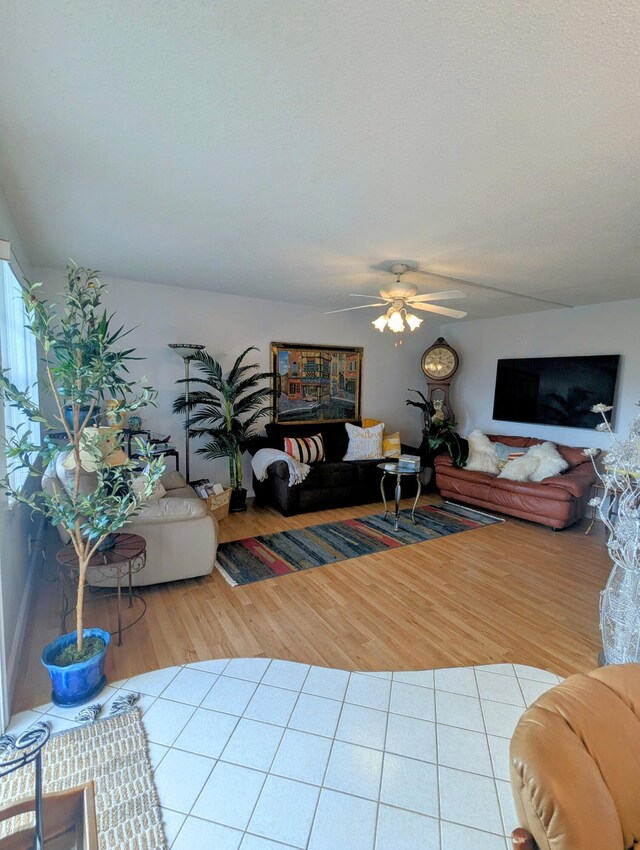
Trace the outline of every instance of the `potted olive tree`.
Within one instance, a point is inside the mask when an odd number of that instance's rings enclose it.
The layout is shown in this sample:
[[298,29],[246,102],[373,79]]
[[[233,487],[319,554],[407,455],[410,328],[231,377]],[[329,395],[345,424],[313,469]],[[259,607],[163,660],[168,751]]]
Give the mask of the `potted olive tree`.
[[273,388],[263,382],[273,379],[273,373],[260,371],[258,364],[244,363],[247,353],[258,349],[249,347],[239,355],[229,372],[224,374],[221,364],[206,352],[194,357],[193,362],[198,368],[198,373],[190,381],[202,385],[202,389],[190,391],[187,399],[178,396],[172,407],[175,413],[187,412],[189,437],[204,437],[207,441],[196,451],[209,459],[228,458],[231,493],[230,511],[241,511],[246,509],[246,490],[243,486],[242,458],[251,440],[256,434],[256,422],[273,413]]
[[[8,474],[0,484],[10,497],[45,515],[53,525],[62,527],[69,536],[78,560],[76,630],[58,638],[44,649],[42,659],[53,681],[52,699],[59,705],[74,705],[86,700],[104,684],[104,660],[110,635],[101,629],[85,629],[83,622],[84,595],[88,563],[98,550],[112,545],[113,535],[132,517],[151,494],[165,467],[161,458],[153,458],[148,447],[140,445],[148,465],[141,481],[132,489],[132,465],[121,449],[121,432],[94,427],[93,422],[102,400],[108,397],[120,400],[119,411],[132,411],[154,402],[156,391],[130,377],[127,365],[133,358],[133,349],[122,348],[123,328],[112,328],[112,318],[101,306],[103,291],[96,272],[70,264],[67,269],[64,303],[59,307],[37,296],[40,284],[28,285],[23,292],[28,328],[41,347],[43,384],[51,397],[52,414],[46,415],[45,406],[33,402],[31,388],[19,388],[11,382],[10,369],[0,371],[0,395],[6,404],[19,408],[30,422],[39,423],[44,431],[43,440],[35,440],[28,426],[19,427],[4,443],[7,457]],[[46,468],[55,476],[62,464],[67,473],[65,486],[32,490],[13,487],[10,474],[19,468],[26,468],[30,476],[41,477]],[[63,435],[54,441],[46,431]],[[114,466],[114,453],[121,456]]]

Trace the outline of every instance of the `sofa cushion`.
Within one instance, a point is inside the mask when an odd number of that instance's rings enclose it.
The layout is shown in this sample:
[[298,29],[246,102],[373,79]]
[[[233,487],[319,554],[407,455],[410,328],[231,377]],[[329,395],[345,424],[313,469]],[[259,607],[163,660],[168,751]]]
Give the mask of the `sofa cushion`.
[[312,466],[311,471],[300,485],[301,489],[306,490],[317,488],[322,489],[334,487],[345,487],[350,486],[357,487],[359,479],[358,465],[340,461],[341,462],[325,462]]
[[267,446],[262,445],[259,447],[270,447],[284,451],[284,437],[308,437],[320,433],[323,439],[326,461],[331,462],[341,460],[346,452],[348,444],[348,438],[344,422],[318,422],[297,424],[277,423],[266,423],[265,429],[267,436]]

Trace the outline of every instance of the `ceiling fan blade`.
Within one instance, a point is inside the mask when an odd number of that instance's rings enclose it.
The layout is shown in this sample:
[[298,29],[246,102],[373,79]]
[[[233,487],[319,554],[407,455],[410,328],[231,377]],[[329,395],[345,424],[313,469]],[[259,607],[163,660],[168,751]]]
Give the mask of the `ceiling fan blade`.
[[350,297],[367,298],[376,298],[380,300],[381,296],[380,294],[376,295],[366,294],[365,295],[361,294],[349,293]]
[[447,281],[477,288],[526,299],[561,307],[572,307],[573,305],[568,304],[525,294],[489,285],[478,283],[468,280],[440,274],[414,267],[409,267],[407,274],[414,273]]
[[466,294],[458,290],[450,290],[445,291],[423,294],[407,297],[407,302],[412,303],[415,301],[430,301],[445,300],[461,298],[466,298]]
[[435,313],[454,318],[462,318],[467,316],[467,312],[450,308],[438,306],[430,304],[416,303],[410,304],[410,308]]
[[382,303],[373,303],[364,305],[360,305],[353,307],[330,311],[325,312],[324,315],[330,315],[330,314],[343,312],[360,309],[374,307],[387,307],[387,301]]

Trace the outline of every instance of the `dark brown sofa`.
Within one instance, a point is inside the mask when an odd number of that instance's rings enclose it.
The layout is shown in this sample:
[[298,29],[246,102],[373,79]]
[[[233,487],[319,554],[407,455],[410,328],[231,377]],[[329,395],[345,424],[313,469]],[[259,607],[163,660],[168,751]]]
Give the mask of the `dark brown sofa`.
[[[272,448],[283,450],[285,437],[302,437],[322,433],[325,451],[325,461],[311,465],[311,470],[305,480],[300,484],[289,486],[289,471],[286,463],[279,461],[269,466],[266,480],[261,482],[253,475],[253,485],[257,504],[273,505],[286,516],[326,508],[348,505],[364,504],[381,500],[380,485],[382,473],[377,465],[384,459],[352,461],[343,461],[348,445],[348,437],[344,423],[340,422],[298,424],[270,423],[266,425],[266,436],[256,438],[248,450],[253,456],[260,448]],[[401,483],[403,495],[414,495],[416,486],[413,478],[404,478]],[[396,476],[388,476],[385,482],[385,491],[391,499]],[[417,449],[403,445],[403,451],[416,455]]]
[[[581,448],[557,445],[557,449],[569,464],[569,468],[559,476],[550,477],[538,483],[530,482],[518,482],[500,478],[492,474],[456,468],[448,455],[438,455],[434,462],[437,487],[443,497],[474,506],[542,524],[555,529],[564,529],[584,517],[595,476],[591,461]],[[490,440],[514,447],[525,448],[545,442],[541,439],[512,436],[487,435]]]

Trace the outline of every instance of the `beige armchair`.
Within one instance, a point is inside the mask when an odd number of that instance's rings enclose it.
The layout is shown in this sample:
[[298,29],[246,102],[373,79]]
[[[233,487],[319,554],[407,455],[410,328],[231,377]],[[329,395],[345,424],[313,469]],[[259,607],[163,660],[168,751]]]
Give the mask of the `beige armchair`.
[[513,846],[519,850],[631,850],[640,846],[640,663],[603,667],[587,675],[576,674],[542,695],[522,716],[512,738],[510,748],[511,783],[520,827],[512,834]]
[[[122,531],[139,535],[146,540],[146,567],[133,575],[133,585],[140,586],[192,578],[210,574],[214,567],[218,541],[218,525],[216,520],[209,512],[204,501],[200,500],[181,474],[176,472],[166,472],[160,479],[166,494],[157,501],[151,501],[123,527]],[[70,486],[69,475],[58,458],[54,468],[52,463],[45,472],[42,481],[42,488],[49,493],[60,487]],[[116,586],[116,578],[99,578],[95,572],[89,571],[88,583],[97,586]],[[81,488],[88,492],[96,488],[95,473],[82,472],[81,479]],[[58,527],[60,537],[65,544],[71,540],[64,528]]]

